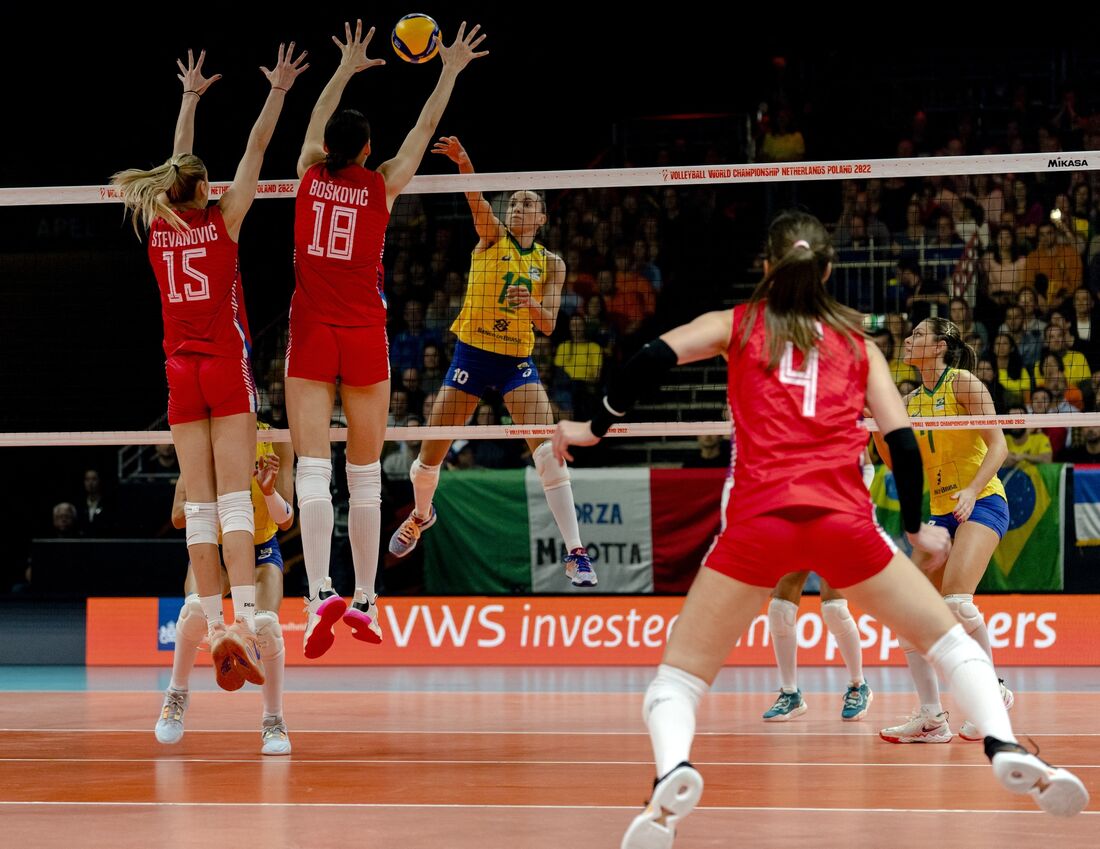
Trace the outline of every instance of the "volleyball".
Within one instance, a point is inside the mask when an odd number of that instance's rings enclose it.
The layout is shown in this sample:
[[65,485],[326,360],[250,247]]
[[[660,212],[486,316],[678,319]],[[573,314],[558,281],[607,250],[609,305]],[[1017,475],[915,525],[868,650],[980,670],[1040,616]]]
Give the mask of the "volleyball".
[[418,64],[426,62],[433,58],[438,51],[441,39],[440,29],[434,19],[424,14],[414,13],[405,16],[399,20],[393,31],[391,40],[394,49],[400,58],[409,63]]

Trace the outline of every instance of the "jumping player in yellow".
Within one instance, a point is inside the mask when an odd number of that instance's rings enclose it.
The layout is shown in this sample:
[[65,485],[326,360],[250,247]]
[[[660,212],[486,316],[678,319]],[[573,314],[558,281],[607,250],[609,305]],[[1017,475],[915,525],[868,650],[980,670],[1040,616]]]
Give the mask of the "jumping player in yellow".
[[[546,219],[545,201],[534,191],[517,191],[510,196],[503,223],[480,191],[466,194],[479,240],[473,252],[463,307],[451,328],[458,337],[454,357],[435,400],[428,425],[466,425],[487,388],[500,392],[513,420],[520,425],[553,425],[552,407],[532,358],[535,329],[548,336],[554,331],[566,269],[563,261],[535,240]],[[568,552],[565,558],[566,574],[577,587],[595,586],[598,581],[580,537],[568,467],[553,460],[549,439],[528,439],[537,473]],[[438,517],[431,502],[439,480],[440,466],[451,444],[449,440],[425,440],[410,470],[416,507],[391,538],[388,550],[399,557],[408,554]],[[469,156],[456,137],[442,137],[435,145],[432,153],[448,156],[462,173],[475,173]]]
[[[992,660],[990,639],[982,616],[972,597],[1001,538],[1008,529],[1009,515],[1005,491],[997,473],[1008,453],[1002,430],[992,427],[974,430],[922,429],[915,431],[930,492],[931,524],[946,528],[955,540],[945,565],[926,572],[968,634],[976,640]],[[919,323],[905,343],[904,361],[918,367],[923,383],[904,399],[911,418],[927,418],[962,415],[995,415],[994,405],[989,392],[973,373],[977,355],[962,340],[958,326],[945,319],[934,316]],[[940,702],[936,672],[925,658],[910,645],[902,645],[921,703],[920,709],[903,724],[880,731],[884,740],[896,743],[947,743],[953,735]],[[981,742],[984,733],[968,720],[959,729],[962,739]],[[879,433],[874,436],[881,456],[889,463],[889,451]],[[1001,680],[1001,691],[1006,707],[1011,708],[1015,697]],[[914,562],[923,568],[927,560],[921,552],[913,551]]]

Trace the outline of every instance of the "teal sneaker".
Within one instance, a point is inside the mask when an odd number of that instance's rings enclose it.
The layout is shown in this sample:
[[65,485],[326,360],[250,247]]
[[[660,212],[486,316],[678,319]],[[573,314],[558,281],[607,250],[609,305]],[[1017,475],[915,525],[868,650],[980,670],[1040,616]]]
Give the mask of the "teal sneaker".
[[791,694],[781,690],[777,699],[771,708],[763,714],[763,720],[772,722],[787,721],[806,712],[808,706],[802,695],[800,689]]
[[841,715],[843,721],[856,721],[861,719],[866,713],[873,699],[873,694],[868,685],[864,682],[858,685],[851,684],[845,694]]

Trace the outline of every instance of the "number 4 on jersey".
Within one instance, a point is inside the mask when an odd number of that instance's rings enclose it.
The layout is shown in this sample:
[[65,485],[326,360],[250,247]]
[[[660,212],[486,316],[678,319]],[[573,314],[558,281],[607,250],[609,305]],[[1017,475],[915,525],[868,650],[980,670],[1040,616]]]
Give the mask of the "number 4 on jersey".
[[816,394],[818,378],[819,357],[817,349],[813,348],[804,359],[802,371],[796,371],[793,364],[794,360],[794,344],[788,341],[780,361],[778,378],[781,383],[789,385],[800,386],[804,389],[802,408],[802,416],[807,417],[813,417],[816,413]]

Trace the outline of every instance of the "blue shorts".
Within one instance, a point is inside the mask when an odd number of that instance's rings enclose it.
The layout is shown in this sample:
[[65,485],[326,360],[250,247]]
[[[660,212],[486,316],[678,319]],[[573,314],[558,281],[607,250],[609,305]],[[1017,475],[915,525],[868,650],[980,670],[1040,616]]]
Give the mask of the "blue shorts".
[[[988,527],[996,532],[999,538],[1003,538],[1009,527],[1009,513],[1007,501],[1001,495],[995,494],[977,499],[968,521],[977,523]],[[934,515],[930,517],[929,524],[947,529],[953,539],[959,523],[952,512],[944,515]]]
[[284,565],[280,547],[276,536],[271,537],[273,538],[255,546],[255,564],[256,568],[260,568],[264,566],[275,566],[280,572],[284,572]]
[[477,397],[482,397],[487,389],[493,389],[504,395],[525,384],[539,382],[540,378],[534,362],[531,358],[516,358],[487,351],[457,341],[454,355],[443,382],[443,386],[450,386]]

